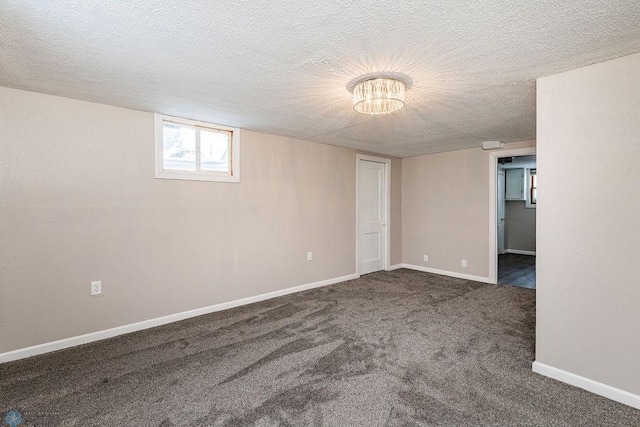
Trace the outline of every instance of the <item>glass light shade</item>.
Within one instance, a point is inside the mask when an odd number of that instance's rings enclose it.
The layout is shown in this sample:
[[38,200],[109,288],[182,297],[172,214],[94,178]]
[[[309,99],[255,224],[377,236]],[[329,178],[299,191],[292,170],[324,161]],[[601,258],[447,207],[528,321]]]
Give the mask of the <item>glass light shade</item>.
[[404,101],[405,85],[401,82],[395,79],[378,78],[363,81],[359,83],[354,87],[353,94],[354,110],[361,113],[373,115],[391,113],[401,109],[405,105]]

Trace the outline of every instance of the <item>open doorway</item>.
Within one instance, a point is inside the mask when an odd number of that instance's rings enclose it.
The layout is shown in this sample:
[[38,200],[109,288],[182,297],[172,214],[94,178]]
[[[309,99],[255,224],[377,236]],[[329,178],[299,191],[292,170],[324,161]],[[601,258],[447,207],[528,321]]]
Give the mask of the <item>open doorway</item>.
[[535,262],[536,256],[536,217],[537,195],[537,169],[536,154],[531,155],[498,157],[497,162],[497,208],[496,228],[497,240],[497,283],[519,286],[532,289],[536,288]]

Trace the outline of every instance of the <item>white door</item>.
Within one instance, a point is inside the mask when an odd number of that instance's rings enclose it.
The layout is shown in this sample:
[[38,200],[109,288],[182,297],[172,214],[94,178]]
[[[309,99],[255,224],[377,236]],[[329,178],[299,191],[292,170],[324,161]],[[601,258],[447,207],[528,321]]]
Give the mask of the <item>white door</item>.
[[359,232],[360,246],[360,275],[386,269],[386,264],[386,214],[387,210],[385,188],[385,164],[371,161],[360,160],[359,175],[359,217],[360,228]]
[[497,242],[498,254],[504,254],[505,252],[504,244],[505,220],[505,194],[506,190],[505,181],[505,170],[498,170],[497,184]]

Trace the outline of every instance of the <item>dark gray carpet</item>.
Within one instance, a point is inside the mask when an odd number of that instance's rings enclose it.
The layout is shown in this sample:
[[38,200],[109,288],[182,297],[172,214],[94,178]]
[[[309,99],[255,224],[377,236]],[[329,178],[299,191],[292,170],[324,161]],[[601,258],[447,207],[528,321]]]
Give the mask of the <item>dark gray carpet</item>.
[[530,372],[534,356],[535,292],[524,288],[490,285],[407,270],[371,274],[356,280],[233,309],[34,358],[0,365],[0,411],[21,410],[26,425],[102,426],[253,425],[403,426],[408,425],[480,426],[640,426],[640,411]]

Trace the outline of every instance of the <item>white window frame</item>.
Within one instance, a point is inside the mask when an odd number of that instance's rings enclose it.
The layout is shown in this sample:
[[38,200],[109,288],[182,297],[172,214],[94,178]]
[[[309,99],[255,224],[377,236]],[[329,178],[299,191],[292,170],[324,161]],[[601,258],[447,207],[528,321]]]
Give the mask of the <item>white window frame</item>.
[[[155,177],[162,179],[188,180],[239,183],[240,181],[240,129],[198,121],[154,113],[155,165]],[[164,169],[163,136],[163,123],[168,122],[194,127],[231,132],[232,136],[230,146],[230,171],[226,172],[196,170],[198,171],[186,171],[180,170]],[[200,163],[199,154],[199,149],[196,154],[196,164]]]

